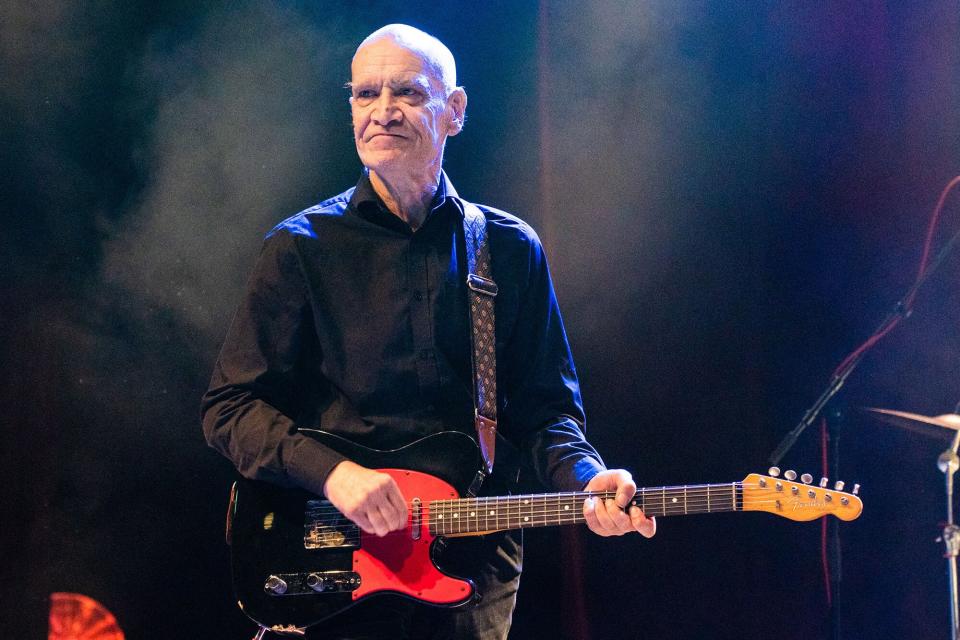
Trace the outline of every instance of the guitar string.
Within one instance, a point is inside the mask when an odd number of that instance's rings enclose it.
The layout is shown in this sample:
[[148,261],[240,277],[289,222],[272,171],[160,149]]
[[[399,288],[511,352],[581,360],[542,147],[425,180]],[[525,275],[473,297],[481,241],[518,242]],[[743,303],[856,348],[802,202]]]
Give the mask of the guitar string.
[[[579,492],[525,495],[521,496],[498,496],[434,500],[426,503],[407,502],[408,509],[412,509],[416,506],[431,508],[453,508],[456,504],[460,510],[472,506],[489,505],[524,506],[556,503],[564,500],[579,501],[591,497],[606,499],[615,498],[615,492]],[[673,499],[684,498],[688,504],[704,499],[708,500],[730,498],[731,489],[756,489],[759,485],[743,485],[735,482],[733,485],[713,485],[705,488],[685,489],[672,487],[667,489],[647,488],[637,492],[633,498],[653,504],[666,498]],[[341,513],[326,500],[322,505],[308,509],[312,511]],[[835,496],[850,497],[848,494],[823,488],[818,489]],[[810,497],[803,495],[794,495],[784,490],[776,493],[786,498],[797,497]],[[744,500],[759,499],[746,493],[737,493],[738,497]],[[773,493],[774,489],[764,488],[767,493]]]
[[[499,527],[501,518],[509,525],[516,524],[521,528],[525,525],[564,523],[562,519],[565,515],[569,523],[583,522],[582,512],[568,510],[571,505],[556,504],[564,499],[575,500],[589,496],[601,496],[612,497],[613,492],[573,492],[565,494],[544,494],[525,496],[511,496],[472,498],[452,500],[432,501],[431,506],[421,518],[421,525],[445,528],[439,533],[459,533],[466,527],[469,533],[472,526],[479,531],[491,526],[490,519],[494,519],[493,527]],[[685,490],[646,488],[637,494],[653,494],[647,510],[656,515],[683,515],[691,512],[731,511],[736,509],[733,497],[725,493],[731,486],[722,485],[700,486],[705,488],[707,494],[718,492],[713,501],[690,500],[691,490],[689,486]],[[777,504],[778,498],[760,498],[741,494],[741,508]],[[466,515],[462,521],[457,517],[463,510],[473,508],[477,512],[481,503],[485,507],[495,506],[506,507],[500,513]],[[312,512],[325,511],[336,518],[341,526],[351,529],[358,528],[328,503],[326,508],[315,508]],[[682,503],[658,504],[669,491],[688,498]],[[433,515],[456,514],[454,518],[443,522],[436,518],[429,518]],[[407,535],[402,530],[386,535]],[[699,497],[700,489],[692,492],[695,497]],[[748,488],[759,486],[750,484]],[[517,513],[511,512],[512,506]],[[408,522],[414,522],[412,516]]]
[[[582,511],[571,504],[569,508],[540,506],[542,507],[520,510],[491,510],[495,513],[436,509],[420,516],[421,523],[480,521],[484,523],[527,519],[538,520],[546,518],[555,520],[572,518],[579,519],[584,517]],[[747,509],[756,509],[768,505],[775,506],[783,501],[776,499],[755,499],[736,502],[729,500],[708,503],[704,502],[692,504],[645,504],[648,515],[672,515],[722,512]],[[312,524],[330,527],[342,526],[351,527],[350,521],[338,513],[326,518],[322,516],[311,516]],[[815,510],[823,510],[825,515],[830,511],[824,503],[818,502],[808,508]],[[412,525],[415,519],[409,516],[407,522]]]
[[[438,535],[464,533],[474,533],[487,530],[495,530],[499,523],[494,523],[494,529],[486,529],[482,527],[471,529],[470,523],[460,526],[461,522],[447,521],[443,522],[431,521],[425,518],[423,525],[434,531]],[[530,520],[523,522],[516,521],[504,523],[513,528],[519,528],[532,527],[553,525],[558,523],[535,520],[534,516],[530,516]],[[360,529],[355,525],[349,525],[353,538],[349,538],[349,542],[359,544]],[[379,538],[402,536],[409,539],[409,533],[405,531],[392,531]],[[659,516],[682,515],[687,512],[677,509],[655,514]],[[582,514],[562,524],[579,524],[585,521]],[[754,506],[761,503],[776,504],[777,500],[756,500],[750,504]],[[535,517],[554,515],[548,512]],[[733,509],[724,509],[728,511]]]

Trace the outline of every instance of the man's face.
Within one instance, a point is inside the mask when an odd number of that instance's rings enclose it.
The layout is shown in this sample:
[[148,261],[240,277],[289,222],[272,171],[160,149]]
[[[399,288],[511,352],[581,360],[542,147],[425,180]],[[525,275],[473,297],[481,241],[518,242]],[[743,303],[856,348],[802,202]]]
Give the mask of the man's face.
[[356,53],[352,66],[351,96],[350,100],[355,141],[359,157],[365,166],[381,175],[392,170],[419,171],[430,169],[435,165],[438,171],[446,137],[457,133],[459,128],[454,107],[444,94],[442,83],[436,78],[420,56],[388,39],[382,39],[364,46]]

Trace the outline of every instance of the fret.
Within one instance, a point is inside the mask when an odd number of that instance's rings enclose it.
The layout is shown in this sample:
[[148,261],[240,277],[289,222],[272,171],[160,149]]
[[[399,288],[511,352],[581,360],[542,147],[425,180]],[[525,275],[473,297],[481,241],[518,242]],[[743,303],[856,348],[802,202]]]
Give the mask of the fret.
[[[571,492],[441,500],[431,502],[428,526],[434,535],[451,535],[580,523],[585,521],[582,510],[583,500],[587,498],[603,501],[614,497],[614,491],[601,492]],[[742,485],[738,483],[710,485],[685,485],[639,489],[630,503],[641,508],[647,516],[684,515],[742,510]]]

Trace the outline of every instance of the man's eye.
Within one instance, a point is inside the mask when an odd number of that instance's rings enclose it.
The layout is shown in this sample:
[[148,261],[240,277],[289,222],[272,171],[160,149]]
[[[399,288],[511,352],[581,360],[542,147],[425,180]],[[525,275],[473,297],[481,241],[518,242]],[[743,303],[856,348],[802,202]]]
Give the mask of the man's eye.
[[408,88],[402,88],[398,89],[397,94],[403,96],[414,96],[418,94],[418,93],[415,89],[407,87]]
[[375,91],[368,89],[364,89],[362,90],[358,90],[355,97],[363,99],[363,98],[367,98],[367,99],[375,97]]

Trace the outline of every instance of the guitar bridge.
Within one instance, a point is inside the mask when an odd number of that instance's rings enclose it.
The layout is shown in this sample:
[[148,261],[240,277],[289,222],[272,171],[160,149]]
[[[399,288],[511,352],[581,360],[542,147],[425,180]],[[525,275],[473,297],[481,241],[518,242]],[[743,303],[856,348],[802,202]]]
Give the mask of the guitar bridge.
[[304,548],[309,549],[360,548],[360,532],[358,527],[344,516],[327,500],[309,500],[306,504],[304,528]]

